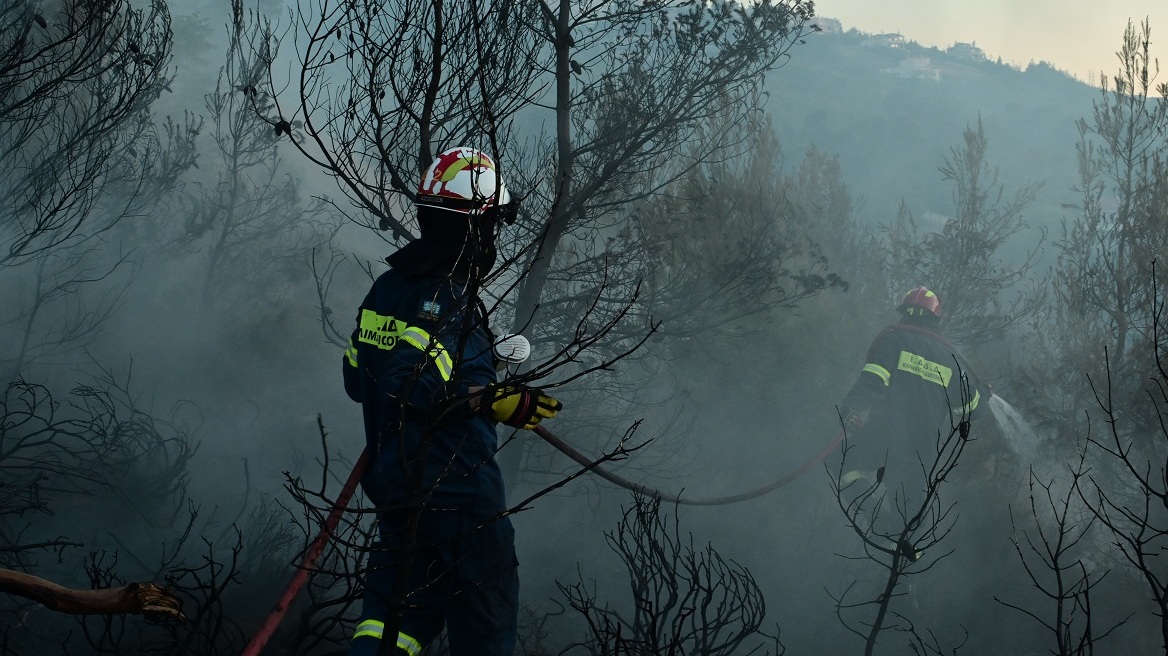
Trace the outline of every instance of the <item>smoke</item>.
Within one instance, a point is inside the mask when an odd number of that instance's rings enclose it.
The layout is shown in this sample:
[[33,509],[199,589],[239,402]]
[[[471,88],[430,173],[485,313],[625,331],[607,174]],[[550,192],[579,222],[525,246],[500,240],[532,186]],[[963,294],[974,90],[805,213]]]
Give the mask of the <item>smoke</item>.
[[[50,327],[112,293],[118,300],[80,348],[21,368],[28,378],[65,391],[102,375],[123,384],[127,417],[189,441],[182,471],[164,471],[175,456],[163,448],[146,449],[116,472],[128,483],[115,494],[67,499],[35,531],[52,538],[64,527],[88,548],[139,554],[134,572],[149,572],[162,542],[181,530],[190,507],[198,508],[197,531],[229,545],[235,526],[283,541],[264,550],[295,549],[289,523],[252,510],[286,498],[284,472],[308,478],[320,475],[322,448],[316,417],[323,416],[331,456],[352,460],[364,444],[360,409],[343,394],[340,346],[320,321],[323,316],[345,334],[370,279],[392,247],[350,227],[337,234],[335,217],[308,192],[331,188],[332,181],[280,144],[238,194],[279,212],[257,216],[262,231],[219,231],[230,189],[209,121],[193,139],[199,164],[173,183],[148,190],[159,201],[92,239],[104,245],[87,266],[100,273],[128,258],[117,274],[72,291],[90,303],[60,310]],[[881,149],[808,168],[804,177],[837,175],[832,184],[783,187],[792,215],[807,222],[814,255],[848,281],[788,307],[767,307],[763,299],[718,316],[685,315],[686,302],[719,293],[715,280],[675,295],[691,333],[655,350],[653,359],[563,387],[566,408],[552,429],[597,456],[639,421],[633,442],[644,446],[610,468],[639,483],[691,497],[723,496],[761,487],[805,463],[840,432],[836,406],[863,365],[868,342],[892,316],[883,273],[872,266],[878,244],[852,220],[890,216],[890,205],[868,206],[874,217],[864,217],[843,183],[890,187],[885,193],[925,207],[945,194],[920,173],[936,167],[977,107],[967,106],[955,124],[950,106],[920,104],[914,110],[942,115],[917,144],[905,138],[900,147],[931,163],[910,170],[889,162]],[[956,527],[930,559],[948,554],[898,592],[893,608],[954,645],[966,627],[974,653],[1015,653],[1046,648],[1039,630],[992,599],[1005,593],[1020,604],[1039,603],[1009,542],[1014,532],[1010,510],[1024,507],[1028,468],[1042,476],[1062,467],[1070,436],[1049,435],[1018,407],[995,395],[988,403],[995,421],[974,426],[974,441],[942,491],[943,507],[955,502]],[[851,588],[859,595],[879,595],[881,572],[838,507],[828,466],[819,466],[767,496],[725,507],[666,509],[681,534],[750,570],[767,598],[768,623],[779,625],[793,653],[843,653],[856,649],[857,639],[838,625],[831,595]],[[555,638],[566,642],[580,636],[556,582],[593,581],[605,599],[630,607],[627,573],[606,539],[633,501],[627,492],[587,474],[515,515],[524,601],[538,617],[554,613]],[[227,44],[225,8],[208,2],[184,7],[190,14],[175,19],[177,78],[155,107],[159,116],[205,112]],[[513,502],[579,469],[570,459],[523,434],[525,478],[508,492]],[[1006,357],[1022,357],[1020,327],[982,346],[994,382],[1013,376]],[[713,205],[701,242],[746,251],[746,238],[726,227],[736,216]],[[863,116],[918,128],[924,121],[897,104],[893,93],[883,105],[862,106]],[[152,488],[178,482],[191,506],[160,509],[141,507]],[[324,263],[333,247],[350,266],[337,268],[323,309],[311,265]],[[34,285],[31,277],[5,278],[0,301],[16,304]],[[834,145],[863,141],[863,130],[843,126]],[[21,328],[5,322],[0,343],[15,344]],[[963,12],[959,39],[981,34]],[[1042,205],[1035,218],[1053,225],[1058,218]],[[953,123],[945,141],[931,140],[944,122]],[[254,607],[266,607],[265,589],[248,599]],[[775,153],[780,176],[798,177]],[[938,20],[951,9],[940,4],[927,19]],[[905,94],[918,100],[931,95],[915,88]],[[64,564],[61,575],[77,576],[75,565]],[[1074,15],[1054,11],[1051,20],[1070,20]],[[830,140],[831,131],[800,130]],[[1074,106],[1055,94],[1046,103]]]

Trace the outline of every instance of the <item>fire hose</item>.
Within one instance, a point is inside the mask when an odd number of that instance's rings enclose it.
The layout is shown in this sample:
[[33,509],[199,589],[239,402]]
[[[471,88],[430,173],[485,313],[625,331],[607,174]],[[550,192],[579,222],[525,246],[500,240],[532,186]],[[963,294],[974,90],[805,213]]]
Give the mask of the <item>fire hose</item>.
[[299,567],[281,595],[277,603],[264,622],[242,652],[240,656],[258,656],[284,617],[295,598],[308,580],[315,562],[323,552],[348,504],[351,499],[368,463],[369,453],[367,447],[361,453],[332,507],[319,533],[306,551]]
[[[240,656],[258,656],[286,614],[295,598],[306,583],[316,561],[323,552],[348,504],[351,499],[368,463],[369,453],[367,447],[357,460],[316,537],[306,551],[296,572],[284,590],[275,606],[242,652]],[[665,492],[630,481],[605,469],[542,426],[536,426],[533,430],[538,436],[588,470],[621,487],[646,496],[681,505],[709,506],[733,504],[762,496],[791,482],[825,459],[844,439],[846,432],[842,432],[811,459],[782,477],[760,488],[734,495],[710,498],[689,498]]]
[[536,426],[533,431],[558,450],[601,477],[625,489],[653,498],[681,505],[708,506],[733,504],[762,496],[786,485],[800,476],[825,459],[838,447],[845,437],[846,431],[842,432],[818,453],[799,467],[789,472],[782,477],[762,487],[739,494],[709,498],[693,498],[683,497],[679,494],[668,493],[630,481],[605,469],[541,426]]

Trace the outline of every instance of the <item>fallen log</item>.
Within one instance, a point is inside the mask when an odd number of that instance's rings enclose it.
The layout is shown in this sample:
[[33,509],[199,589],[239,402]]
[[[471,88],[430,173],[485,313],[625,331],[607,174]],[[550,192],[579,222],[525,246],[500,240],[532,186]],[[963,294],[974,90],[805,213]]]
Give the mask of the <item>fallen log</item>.
[[26,573],[0,568],[0,591],[29,599],[58,612],[76,615],[140,614],[153,621],[172,620],[183,620],[181,600],[167,589],[152,583],[131,583],[122,587],[90,590],[71,589]]

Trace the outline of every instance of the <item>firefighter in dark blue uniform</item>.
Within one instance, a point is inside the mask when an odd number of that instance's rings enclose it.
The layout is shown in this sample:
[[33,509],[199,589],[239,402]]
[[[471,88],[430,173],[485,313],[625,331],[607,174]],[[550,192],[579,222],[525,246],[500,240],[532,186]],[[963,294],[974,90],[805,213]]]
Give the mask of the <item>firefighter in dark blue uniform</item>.
[[492,336],[477,289],[495,261],[494,241],[499,224],[514,217],[515,207],[489,156],[473,148],[457,148],[441,153],[424,174],[416,200],[421,237],[388,257],[391,269],[376,280],[361,305],[343,364],[346,393],[362,405],[370,463],[361,483],[378,512],[380,538],[369,555],[362,614],[349,652],[351,656],[390,653],[381,647],[388,626],[397,626],[397,653],[415,656],[446,627],[452,656],[479,655],[511,656],[517,639],[518,577],[511,522],[500,514],[507,508],[502,477],[494,456],[497,449],[496,422],[529,429],[558,412],[560,403],[535,388],[497,382]]
[[902,321],[886,327],[873,341],[859,377],[843,401],[841,409],[850,444],[847,465],[849,469],[841,481],[844,486],[864,478],[867,485],[876,484],[877,473],[883,467],[882,481],[910,486],[901,491],[916,500],[916,479],[921,475],[921,460],[927,466],[931,463],[939,437],[944,439],[963,422],[980,417],[992,392],[989,386],[975,376],[964,357],[935,331],[941,319],[941,304],[936,294],[924,287],[918,287],[905,294],[898,308]]

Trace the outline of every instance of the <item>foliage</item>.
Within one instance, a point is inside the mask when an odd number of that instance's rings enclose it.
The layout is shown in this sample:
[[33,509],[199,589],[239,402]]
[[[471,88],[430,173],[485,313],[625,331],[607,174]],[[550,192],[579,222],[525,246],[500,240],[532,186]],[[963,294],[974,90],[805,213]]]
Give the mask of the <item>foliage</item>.
[[[9,653],[237,653],[330,507],[337,460],[299,462],[281,503],[264,489],[257,504],[228,483],[220,491],[240,512],[227,526],[186,503],[195,449],[188,426],[150,411],[147,397],[106,372],[65,394],[55,382],[28,376],[31,364],[65,361],[85,347],[131,348],[148,367],[148,394],[210,397],[218,457],[253,448],[272,472],[302,445],[285,427],[328,399],[309,343],[286,329],[260,354],[252,342],[217,343],[208,328],[259,312],[296,317],[304,252],[332,233],[326,214],[341,211],[362,228],[360,249],[391,249],[415,232],[410,207],[417,171],[438,149],[465,142],[493,151],[525,212],[506,232],[501,272],[488,290],[496,327],[522,328],[537,345],[537,361],[509,381],[567,383],[573,398],[555,430],[602,451],[609,433],[621,440],[601,461],[628,457],[629,419],[646,415],[664,447],[629,464],[674,477],[694,413],[716,414],[725,425],[699,435],[720,450],[725,432],[798,431],[774,407],[799,404],[804,416],[829,405],[840,363],[889,297],[921,281],[940,290],[956,339],[985,343],[1033,318],[1035,363],[1014,387],[1035,391],[1026,404],[1069,434],[1097,398],[1082,372],[1098,383],[1107,430],[1089,437],[1089,468],[1080,461],[1070,488],[1036,477],[1031,481],[1026,529],[1019,514],[1013,544],[1029,576],[999,593],[1062,653],[1089,653],[1104,636],[1128,647],[1164,616],[1162,443],[1164,334],[1150,272],[1166,246],[1165,89],[1156,83],[1147,27],[1125,34],[1121,69],[1080,124],[1079,158],[1060,158],[1030,136],[1075,106],[1066,79],[1041,64],[1023,73],[985,62],[950,77],[954,62],[933,54],[946,77],[928,90],[880,77],[902,52],[843,53],[843,41],[811,43],[795,62],[816,74],[762,77],[784,63],[805,31],[810,3],[559,2],[303,0],[293,15],[300,78],[284,86],[277,27],[233,2],[222,74],[181,102],[207,113],[163,120],[154,114],[174,77],[166,4],[14,1],[0,11],[0,190],[9,201],[0,214],[0,375],[11,380],[0,401],[0,561],[19,568],[76,568],[73,579],[103,586],[148,575],[173,586],[187,600],[188,625],[156,627],[121,618],[65,620],[4,599],[0,650]],[[762,633],[765,590],[773,583],[662,517],[659,505],[639,499],[607,537],[633,594],[620,600],[585,572],[562,592],[586,630],[566,652],[725,653],[783,649]],[[909,580],[953,549],[951,505],[882,509],[894,531],[856,509],[877,507],[875,489],[843,512],[887,589],[864,599],[849,589],[833,602],[867,646],[896,627],[915,653],[951,653],[900,600]],[[344,649],[371,539],[370,512],[350,513],[272,648],[305,655]],[[1078,162],[1080,198],[1064,228],[1046,313],[1038,310],[1026,222],[1049,220],[1049,202],[1018,171]],[[942,159],[941,184],[905,190],[907,159],[927,169],[923,148],[967,110],[976,81],[1002,82],[986,113]],[[193,305],[203,308],[202,340],[144,338],[130,327]],[[516,513],[586,473],[550,459],[526,458],[549,482],[507,512]],[[565,640],[554,615],[532,612],[524,648],[538,654]],[[884,215],[883,196],[852,196],[872,185],[905,200],[900,217],[875,241],[859,220]],[[784,559],[785,543],[761,545],[775,578],[822,574]],[[177,272],[182,293],[128,295],[130,280],[167,281]],[[801,139],[818,145],[788,168],[775,134]],[[103,520],[118,511],[117,536],[85,536],[82,516]],[[939,488],[964,440],[959,427],[937,469],[927,472]],[[335,205],[307,196],[323,176],[338,183],[345,200]],[[324,174],[293,175],[280,150],[294,149]],[[932,225],[937,191],[951,190],[952,216]],[[1141,612],[1122,626],[1102,622],[1121,602]],[[697,354],[711,351],[733,372],[719,381]],[[317,277],[325,327],[331,322],[327,272]],[[670,376],[684,377],[694,394],[671,397]],[[137,246],[166,241],[163,257],[142,258]],[[745,523],[759,533],[775,513],[766,508]],[[1050,104],[1043,120],[1001,124]],[[334,240],[330,272],[353,246]],[[820,533],[795,526],[803,539],[820,551]],[[921,576],[911,598],[930,593],[935,580]],[[120,318],[111,343],[94,340]],[[990,166],[987,132],[1003,168]],[[814,295],[850,286],[853,296]],[[813,610],[813,599],[783,602]],[[520,453],[513,435],[503,453]]]
[[[839,197],[829,199],[825,207],[812,195],[822,190],[818,176],[825,174],[811,152],[795,175],[804,178],[797,181],[780,170],[779,148],[773,134],[760,127],[756,146],[729,161],[686,163],[688,171],[672,184],[662,199],[635,203],[628,228],[607,240],[610,256],[617,261],[639,263],[642,269],[632,276],[645,282],[644,310],[663,323],[662,335],[674,343],[715,335],[740,336],[759,324],[757,315],[790,308],[826,289],[847,286],[830,268],[829,260],[812,236],[829,232],[824,224],[847,221],[849,208],[831,206]],[[810,198],[806,204],[800,202],[796,184],[801,184]]]
[[1029,608],[995,597],[996,601],[1029,617],[1048,631],[1056,649],[1051,652],[1063,656],[1094,653],[1095,646],[1124,624],[1126,618],[1100,630],[1098,617],[1093,613],[1092,592],[1108,575],[1107,571],[1097,573],[1091,560],[1092,530],[1096,520],[1078,504],[1084,480],[1091,475],[1085,465],[1086,453],[1085,449],[1076,463],[1071,463],[1069,483],[1063,491],[1056,490],[1056,481],[1040,481],[1032,468],[1029,483],[1029,514],[1033,529],[1020,531],[1011,510],[1013,533],[1011,541],[1031,583],[1049,604],[1045,612]]
[[0,563],[9,568],[30,565],[29,553],[75,543],[65,538],[46,538],[28,542],[24,533],[40,534],[42,529],[33,530],[32,520],[53,513],[55,506],[73,503],[80,497],[104,494],[123,500],[125,508],[150,521],[169,524],[185,504],[188,462],[196,449],[184,428],[145,412],[129,389],[129,377],[119,382],[107,371],[100,380],[73,388],[68,404],[60,403],[45,386],[20,380],[9,383],[0,402],[0,499]]
[[[389,231],[395,241],[411,236],[411,227],[401,215],[414,194],[416,175],[444,148],[465,143],[494,146],[514,114],[530,100],[534,75],[530,63],[534,46],[524,35],[530,23],[539,19],[535,2],[488,2],[435,3],[417,0],[387,2],[317,0],[302,3],[294,13],[297,51],[301,71],[290,102],[284,99],[270,67],[257,92],[273,100],[273,108],[260,107],[275,136],[289,136],[296,149],[336,181],[356,212],[350,218],[370,228]],[[485,148],[505,162],[501,148]]]
[[[160,234],[167,235],[165,249],[174,256],[199,251],[203,270],[195,286],[204,322],[213,315],[218,322],[259,286],[267,288],[270,299],[285,297],[293,287],[288,278],[304,273],[305,258],[312,248],[325,242],[336,230],[326,198],[306,201],[300,190],[303,180],[291,173],[276,149],[281,136],[261,117],[272,109],[272,99],[258,89],[270,63],[278,55],[280,38],[271,22],[257,15],[245,13],[242,0],[232,4],[233,22],[229,24],[226,62],[220,70],[215,89],[204,97],[216,179],[207,183],[182,184],[175,202],[183,218],[181,225],[160,225]],[[204,119],[187,116],[196,135],[204,128]]]
[[[955,551],[947,541],[957,521],[956,504],[942,502],[941,489],[956,469],[971,438],[969,416],[953,417],[951,431],[938,434],[933,449],[918,454],[920,480],[896,481],[891,496],[884,480],[884,466],[879,467],[872,478],[849,477],[848,452],[851,447],[845,439],[844,453],[836,470],[832,471],[832,485],[837,504],[860,543],[862,555],[844,557],[849,560],[872,562],[879,567],[882,578],[874,595],[857,592],[855,581],[839,594],[832,594],[837,617],[846,629],[864,641],[866,656],[873,654],[878,643],[891,631],[908,633],[914,653],[942,653],[934,636],[932,644],[922,637],[907,613],[893,608],[893,602],[902,595],[908,579],[926,572]],[[961,399],[969,398],[969,389],[962,388]]]
[[[1165,156],[1168,152],[1168,86],[1161,84],[1155,98],[1155,64],[1149,52],[1150,30],[1146,24],[1139,30],[1129,25],[1119,52],[1120,70],[1101,90],[1090,119],[1079,120],[1078,173],[1076,216],[1065,221],[1052,282],[1053,303],[1035,321],[1030,349],[1045,355],[1022,372],[1030,411],[1049,425],[1068,433],[1082,409],[1094,405],[1094,396],[1082,374],[1101,381],[1109,368],[1116,386],[1110,392],[1127,413],[1141,414],[1144,421],[1153,421],[1142,387],[1155,368],[1147,355],[1163,345],[1152,345],[1151,308],[1155,307],[1150,282],[1152,264],[1168,250],[1168,209],[1163,200],[1168,181]],[[1107,365],[1101,345],[1109,345]]]
[[1092,385],[1106,429],[1101,437],[1088,435],[1086,446],[1118,470],[1115,476],[1092,475],[1079,483],[1078,493],[1089,510],[1108,532],[1122,559],[1145,585],[1160,625],[1160,643],[1168,651],[1168,574],[1158,557],[1168,543],[1168,468],[1163,464],[1168,451],[1168,366],[1160,340],[1168,327],[1168,316],[1153,270],[1149,291],[1156,300],[1150,311],[1152,345],[1156,343],[1155,352],[1156,374],[1147,392],[1157,420],[1157,428],[1148,438],[1137,414],[1132,420],[1124,421],[1131,416],[1120,411],[1111,392],[1112,382],[1109,358],[1105,359],[1108,376],[1100,386]]
[[[6,292],[0,299],[0,376],[6,383],[37,361],[62,361],[64,356],[87,346],[121,301],[126,283],[116,272],[131,262],[127,251],[104,243],[110,229],[123,219],[147,211],[157,199],[157,192],[194,161],[165,144],[149,110],[174,78],[170,62],[171,33],[169,7],[159,0],[142,9],[125,0],[97,3],[72,1],[49,3],[19,0],[0,6],[0,196],[7,199],[0,209],[0,285]],[[180,129],[166,133],[179,142],[187,137]],[[102,290],[85,296],[76,292],[89,286]]]
[[[96,234],[135,209],[137,192],[153,172],[157,152],[150,124],[143,114],[171,80],[169,11],[164,2],[154,2],[148,10],[140,10],[123,0],[102,3],[64,2],[46,16],[37,2],[22,0],[5,4],[0,15],[0,133],[3,197],[10,199],[0,211],[0,267],[16,266],[71,241]],[[102,196],[108,185],[125,185],[127,192],[117,201]],[[91,219],[98,223],[83,232],[81,226]]]
[[[597,601],[596,586],[584,580],[571,584],[558,584],[570,607],[584,618],[588,628],[588,638],[573,647],[591,654],[611,654],[650,655],[680,653],[706,656],[761,653],[762,645],[750,646],[750,640],[766,636],[761,631],[766,608],[762,592],[749,570],[721,556],[711,545],[696,549],[691,535],[688,540],[681,536],[676,516],[671,524],[661,513],[661,500],[636,496],[615,531],[605,534],[609,546],[621,559],[627,571],[632,597],[632,614],[629,618],[607,603]],[[784,651],[776,636],[771,639],[778,655]]]
[[1012,198],[1003,202],[1004,186],[986,158],[988,143],[980,118],[976,129],[966,126],[962,144],[952,148],[939,170],[943,181],[953,184],[954,217],[946,218],[940,228],[921,228],[909,209],[903,203],[897,221],[885,227],[885,268],[891,286],[889,298],[921,284],[935,291],[942,300],[946,333],[959,343],[976,344],[1003,337],[1009,329],[1024,324],[1043,303],[1042,285],[1028,278],[1035,266],[1037,245],[1019,262],[1008,260],[1001,252],[1008,242],[1024,230],[1023,211],[1034,199],[1039,185],[1031,183],[1018,187]]

